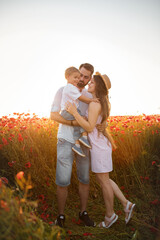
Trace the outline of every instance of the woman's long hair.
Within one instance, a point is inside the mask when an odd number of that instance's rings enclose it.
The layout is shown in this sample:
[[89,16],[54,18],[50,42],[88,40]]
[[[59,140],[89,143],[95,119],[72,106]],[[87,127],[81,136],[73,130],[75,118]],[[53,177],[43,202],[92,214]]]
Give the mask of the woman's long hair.
[[[101,114],[102,118],[101,123],[102,123],[107,120],[110,114],[110,103],[108,97],[109,92],[101,76],[102,75],[95,75],[93,76],[95,83],[95,92],[96,96],[99,100],[101,105]],[[107,128],[101,133],[103,133],[105,137],[106,136],[111,143],[113,148],[116,148],[116,146],[112,137],[109,132]]]

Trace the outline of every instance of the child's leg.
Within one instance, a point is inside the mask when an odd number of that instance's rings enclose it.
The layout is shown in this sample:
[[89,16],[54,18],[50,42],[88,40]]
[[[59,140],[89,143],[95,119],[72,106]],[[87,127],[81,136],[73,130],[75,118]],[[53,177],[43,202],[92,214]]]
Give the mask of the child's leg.
[[80,146],[80,143],[78,139],[77,141],[76,139],[75,144],[79,144]]
[[[75,145],[72,148],[72,150],[78,154],[79,155],[83,157],[85,157],[85,155],[82,150],[80,144],[79,139],[81,135],[81,133],[80,128],[82,127],[76,126],[74,128],[73,136],[75,141]],[[61,115],[64,119],[69,120],[75,120],[75,118],[70,113],[65,110],[64,109],[61,113]]]
[[78,126],[74,127],[74,132],[73,137],[74,135],[75,144],[72,148],[73,151],[79,155],[83,157],[85,157],[85,155],[81,147],[79,139],[81,134],[80,129],[80,127],[76,127]]
[[91,148],[91,146],[88,140],[88,133],[84,131],[83,131],[80,138],[79,139],[80,143],[82,143],[85,147],[90,148]]
[[72,148],[73,151],[82,157],[85,157],[85,155],[80,145],[80,144],[79,140],[76,140],[75,143]]
[[82,135],[83,136],[88,136],[87,132],[83,132]]

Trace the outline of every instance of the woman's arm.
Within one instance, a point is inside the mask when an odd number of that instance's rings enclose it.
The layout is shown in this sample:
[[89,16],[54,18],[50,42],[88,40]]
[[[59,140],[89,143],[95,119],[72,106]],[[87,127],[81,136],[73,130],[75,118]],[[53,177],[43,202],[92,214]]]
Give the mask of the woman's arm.
[[89,105],[88,114],[88,121],[85,120],[77,111],[76,106],[68,102],[67,104],[67,108],[66,110],[72,114],[75,118],[81,127],[85,129],[88,132],[92,132],[96,124],[98,116],[99,115],[101,110],[101,106],[100,103],[95,102],[91,102]]

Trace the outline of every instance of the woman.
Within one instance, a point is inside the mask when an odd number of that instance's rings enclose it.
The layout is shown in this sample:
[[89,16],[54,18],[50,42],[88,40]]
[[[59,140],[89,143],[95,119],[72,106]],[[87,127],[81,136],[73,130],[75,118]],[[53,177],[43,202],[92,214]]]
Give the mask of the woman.
[[112,146],[115,147],[114,142],[112,138],[106,130],[102,133],[97,131],[96,125],[105,121],[109,117],[110,107],[108,99],[108,90],[111,85],[109,78],[105,75],[102,76],[100,73],[96,73],[93,77],[89,85],[88,91],[93,95],[93,98],[98,98],[100,102],[90,102],[88,110],[88,121],[83,118],[77,111],[75,106],[70,103],[67,103],[66,110],[72,114],[75,118],[81,127],[82,127],[87,131],[90,142],[92,146],[91,153],[91,169],[95,174],[98,181],[102,189],[106,210],[105,216],[105,220],[97,226],[102,227],[108,228],[117,221],[118,217],[114,212],[113,207],[113,202],[114,194],[121,202],[124,207],[124,210],[126,214],[125,219],[126,225],[132,216],[134,206],[136,205],[127,200],[115,182],[109,178],[109,172],[113,171],[112,162]]

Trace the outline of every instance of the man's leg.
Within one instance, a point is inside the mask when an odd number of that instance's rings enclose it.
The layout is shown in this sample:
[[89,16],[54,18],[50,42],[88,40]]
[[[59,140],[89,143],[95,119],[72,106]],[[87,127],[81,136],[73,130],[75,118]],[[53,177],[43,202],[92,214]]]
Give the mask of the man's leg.
[[80,208],[81,212],[79,213],[79,217],[81,221],[86,225],[84,226],[95,226],[95,223],[90,219],[88,214],[86,210],[89,193],[89,171],[90,167],[89,154],[89,149],[83,146],[82,147],[85,154],[85,157],[81,157],[77,155],[76,158],[77,173],[79,182],[79,186],[80,204],[81,204]]
[[89,194],[89,184],[84,184],[80,182],[79,183],[79,189],[80,203],[80,207],[81,213],[85,211],[86,211],[88,198]]
[[58,211],[59,215],[64,215],[64,213],[65,205],[68,193],[68,187],[65,187],[57,186],[57,195],[58,207]]
[[72,168],[73,159],[72,144],[63,139],[58,139],[57,150],[57,160],[56,177],[57,191],[58,211],[58,216],[55,223],[61,227],[65,226],[64,225],[65,219],[64,213],[65,205],[68,193],[68,186],[70,183]]

